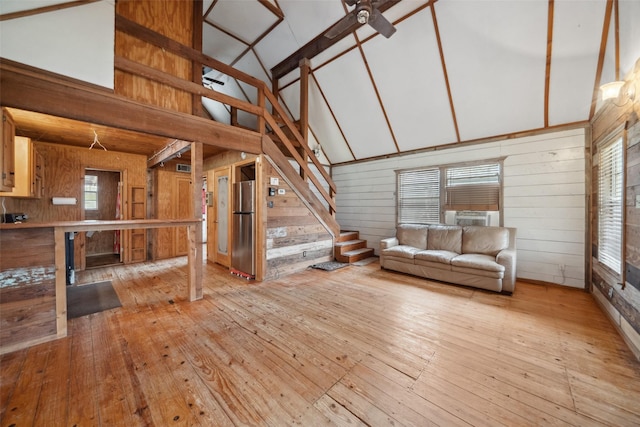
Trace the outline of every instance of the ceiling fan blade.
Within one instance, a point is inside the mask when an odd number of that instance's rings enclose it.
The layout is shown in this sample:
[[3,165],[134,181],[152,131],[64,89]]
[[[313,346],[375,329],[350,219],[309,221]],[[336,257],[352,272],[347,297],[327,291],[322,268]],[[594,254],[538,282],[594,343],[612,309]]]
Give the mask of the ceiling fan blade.
[[345,0],[345,3],[349,6],[353,6],[359,1],[357,0]]
[[352,26],[353,25],[357,24],[357,19],[354,11],[353,11],[337,22],[334,26],[329,29],[325,35],[327,38],[331,39],[335,37]]
[[390,38],[396,31],[396,29],[377,9],[373,9],[368,23],[372,27],[386,38]]

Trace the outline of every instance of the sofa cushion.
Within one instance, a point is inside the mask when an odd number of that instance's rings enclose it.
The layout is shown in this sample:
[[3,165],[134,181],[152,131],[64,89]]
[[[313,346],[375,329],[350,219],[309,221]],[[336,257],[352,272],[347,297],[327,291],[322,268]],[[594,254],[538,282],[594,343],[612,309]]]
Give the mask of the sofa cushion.
[[463,254],[455,257],[451,260],[451,265],[457,267],[461,267],[494,272],[504,273],[505,267],[496,262],[495,257],[481,254]]
[[509,229],[498,227],[464,226],[462,236],[462,249],[461,253],[466,254],[483,254],[490,255],[495,257],[501,250],[508,248],[509,244]]
[[381,250],[381,255],[393,257],[413,260],[415,254],[421,250],[412,246],[404,245],[400,244],[386,249]]
[[431,250],[440,250],[458,253],[458,254],[462,253],[461,249],[462,243],[462,227],[453,225],[430,225],[429,230],[426,249]]
[[411,246],[420,249],[427,249],[427,233],[430,226],[415,224],[401,224],[397,226],[396,235],[400,245]]
[[453,258],[460,254],[453,252],[449,251],[437,250],[423,250],[415,254],[415,260],[429,261],[434,262],[439,262],[445,264],[450,264]]

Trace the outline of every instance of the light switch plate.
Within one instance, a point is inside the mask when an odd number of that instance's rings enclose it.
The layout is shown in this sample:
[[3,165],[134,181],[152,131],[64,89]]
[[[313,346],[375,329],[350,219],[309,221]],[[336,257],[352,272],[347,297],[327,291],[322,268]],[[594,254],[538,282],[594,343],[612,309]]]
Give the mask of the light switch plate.
[[636,208],[640,208],[640,195],[636,195],[635,200],[635,206]]
[[276,186],[279,185],[279,178],[275,177],[270,177],[270,185]]

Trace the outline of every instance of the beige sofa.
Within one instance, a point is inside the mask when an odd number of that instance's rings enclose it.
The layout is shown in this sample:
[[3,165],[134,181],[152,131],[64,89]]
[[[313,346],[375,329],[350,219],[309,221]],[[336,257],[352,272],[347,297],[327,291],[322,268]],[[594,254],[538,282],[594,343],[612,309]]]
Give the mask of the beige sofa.
[[426,225],[402,224],[397,227],[396,236],[380,240],[380,266],[385,269],[398,271],[436,280],[480,288],[510,294],[514,291],[516,275],[516,228],[443,225]]

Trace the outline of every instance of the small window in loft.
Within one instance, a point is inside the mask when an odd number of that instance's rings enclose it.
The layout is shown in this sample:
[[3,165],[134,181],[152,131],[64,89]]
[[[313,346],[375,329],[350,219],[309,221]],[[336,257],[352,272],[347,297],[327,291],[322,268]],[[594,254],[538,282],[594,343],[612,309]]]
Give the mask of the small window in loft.
[[85,210],[98,210],[98,177],[94,175],[85,175],[84,196],[84,206]]

